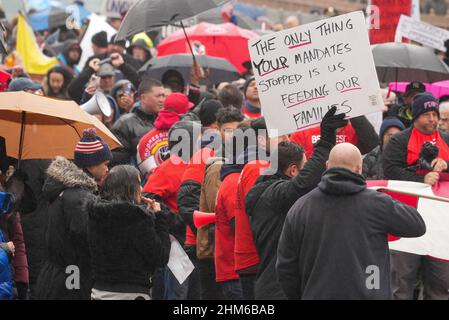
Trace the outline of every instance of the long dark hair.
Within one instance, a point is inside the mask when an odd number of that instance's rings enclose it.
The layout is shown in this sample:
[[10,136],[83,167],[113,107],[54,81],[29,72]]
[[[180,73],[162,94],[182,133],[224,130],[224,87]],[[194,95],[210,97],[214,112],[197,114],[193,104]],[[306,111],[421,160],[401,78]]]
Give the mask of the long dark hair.
[[[47,74],[46,85],[47,89],[47,93],[45,94],[49,97],[52,97],[64,99],[68,99],[67,89],[69,85],[73,78],[72,74],[67,68],[59,66],[56,66],[49,70]],[[51,87],[50,84],[50,75],[53,73],[58,73],[62,75],[64,79],[63,86],[62,84],[61,90],[59,93],[55,93]]]
[[136,200],[136,195],[140,192],[141,188],[139,180],[139,171],[134,167],[130,165],[120,165],[112,168],[102,185],[101,191],[101,195],[104,199],[109,200],[117,200],[129,202],[134,203]]

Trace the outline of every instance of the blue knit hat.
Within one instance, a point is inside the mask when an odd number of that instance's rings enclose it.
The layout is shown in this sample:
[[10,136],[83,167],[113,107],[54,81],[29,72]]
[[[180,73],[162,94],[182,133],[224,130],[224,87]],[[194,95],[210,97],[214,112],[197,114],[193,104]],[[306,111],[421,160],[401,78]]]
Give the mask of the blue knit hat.
[[395,127],[401,130],[401,131],[406,129],[403,123],[398,118],[394,117],[386,117],[383,121],[381,125],[379,133],[380,133],[380,137],[381,141],[383,141],[383,137],[385,133],[389,128],[394,127]]
[[90,128],[83,131],[83,136],[76,146],[74,154],[74,161],[77,166],[81,168],[98,165],[105,161],[112,160],[112,154],[109,147],[102,139],[102,138],[96,135],[96,131],[94,128]]
[[421,93],[416,95],[413,100],[412,105],[412,109],[413,121],[415,121],[420,115],[431,111],[435,111],[438,115],[439,117],[439,106],[438,101],[431,93],[425,92],[426,93]]

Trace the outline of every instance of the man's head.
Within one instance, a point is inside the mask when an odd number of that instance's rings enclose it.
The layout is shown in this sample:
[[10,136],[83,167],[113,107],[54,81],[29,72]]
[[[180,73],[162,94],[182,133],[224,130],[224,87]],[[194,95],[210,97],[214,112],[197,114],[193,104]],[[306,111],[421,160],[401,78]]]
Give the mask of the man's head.
[[438,129],[443,132],[449,133],[449,101],[445,101],[445,102],[440,103],[439,108],[440,117]]
[[97,33],[93,36],[91,40],[92,44],[92,48],[94,53],[94,55],[106,54],[108,51],[108,44],[107,33],[104,31],[102,31]]
[[144,112],[151,113],[158,113],[163,107],[165,99],[165,92],[161,82],[154,79],[148,78],[144,78],[141,82],[138,89],[138,96],[140,100],[141,107]]
[[304,166],[305,162],[305,154],[304,149],[297,144],[293,142],[288,141],[284,141],[279,143],[277,148],[278,158],[278,171],[291,178],[292,178],[298,175],[300,171]]
[[182,76],[178,71],[174,70],[169,70],[164,73],[162,77],[162,81],[161,81],[164,86],[169,88],[174,92],[184,92],[185,85],[184,80]]
[[260,117],[251,121],[251,128],[254,130],[257,137],[257,143],[259,147],[269,152],[273,151],[275,150],[271,150],[271,145],[276,146],[280,143],[285,141],[289,141],[288,135],[284,135],[276,137],[270,138],[268,134],[266,122],[264,117]]
[[381,144],[382,148],[386,148],[385,147],[388,143],[393,135],[405,129],[405,127],[403,123],[398,118],[394,117],[388,117],[384,119],[380,128],[380,134]]
[[426,90],[425,85],[421,82],[414,81],[409,83],[406,87],[406,91],[404,95],[404,101],[405,105],[410,106],[412,105],[413,100],[416,95],[420,93],[424,93]]
[[105,93],[109,93],[111,92],[115,82],[115,71],[114,67],[110,64],[108,63],[104,63],[106,64],[101,65],[99,71],[98,70],[98,75],[100,78],[100,89]]
[[166,97],[165,101],[164,102],[164,110],[168,110],[173,111],[179,115],[185,114],[190,108],[192,105],[189,101],[187,96],[181,93],[177,92],[175,92]]
[[112,158],[112,154],[107,144],[98,136],[97,136],[94,128],[90,128],[85,130],[81,139],[76,146],[74,153],[74,161],[77,166],[85,170],[96,180],[100,185],[107,175],[108,171],[108,165]]
[[255,79],[254,77],[250,77],[246,82],[243,89],[243,93],[245,97],[245,98],[251,105],[255,105],[256,106],[260,105],[259,95]]
[[113,35],[110,40],[108,48],[109,53],[118,53],[122,55],[125,52],[126,48],[126,40],[117,40],[116,42],[116,35]]
[[242,109],[243,103],[243,96],[241,92],[238,88],[238,87],[232,84],[228,84],[222,88],[219,93],[218,96],[219,101],[223,104],[224,107],[227,107],[232,106],[240,110]]
[[237,128],[240,122],[244,120],[244,116],[242,112],[238,109],[231,106],[226,108],[224,107],[220,109],[217,113],[217,125],[224,143],[227,143],[232,136],[232,132]]
[[299,26],[300,24],[299,20],[297,16],[290,16],[286,18],[285,23],[285,29],[287,29]]
[[433,134],[437,130],[439,117],[438,101],[429,93],[422,93],[415,96],[413,100],[412,107],[413,122],[413,126],[422,133],[427,134]]
[[177,122],[170,128],[169,132],[169,136],[168,147],[170,151],[171,155],[175,155],[183,159],[186,164],[198,149],[199,143],[198,143],[201,137],[201,126],[198,122],[192,121],[182,120]]
[[199,112],[199,116],[202,126],[205,128],[217,129],[217,114],[220,109],[224,107],[223,106],[218,100],[212,99],[204,102],[201,107]]
[[349,143],[342,143],[337,145],[330,151],[329,159],[326,163],[327,169],[336,168],[344,168],[358,174],[362,174],[362,155],[357,147]]
[[9,92],[14,92],[23,91],[39,95],[43,95],[43,89],[41,85],[35,82],[28,78],[20,77],[22,78],[17,78],[10,82],[8,89]]

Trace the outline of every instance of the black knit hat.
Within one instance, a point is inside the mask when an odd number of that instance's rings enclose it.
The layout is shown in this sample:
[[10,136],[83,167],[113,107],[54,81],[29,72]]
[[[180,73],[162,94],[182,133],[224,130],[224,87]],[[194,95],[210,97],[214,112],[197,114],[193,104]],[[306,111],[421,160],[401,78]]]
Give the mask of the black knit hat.
[[213,99],[204,102],[201,107],[199,114],[200,119],[203,126],[203,127],[207,127],[216,122],[216,117],[217,113],[220,108],[223,108],[223,104],[220,101]]
[[107,34],[105,31],[102,31],[97,33],[92,37],[91,42],[97,46],[101,48],[106,48],[108,47],[108,43]]
[[437,112],[437,113],[439,117],[439,107],[438,100],[431,94],[427,92],[425,93],[421,93],[416,95],[413,100],[412,105],[412,109],[413,121],[414,121],[421,115],[428,112],[433,111]]
[[248,88],[250,83],[253,81],[255,81],[255,77],[253,76],[249,78],[248,78],[245,83],[243,89],[243,94],[246,100],[246,92]]
[[110,150],[108,145],[102,140],[102,138],[96,135],[96,131],[94,128],[90,128],[83,131],[83,136],[76,146],[74,154],[74,161],[77,166],[81,168],[98,165],[107,160],[112,160],[112,154]]

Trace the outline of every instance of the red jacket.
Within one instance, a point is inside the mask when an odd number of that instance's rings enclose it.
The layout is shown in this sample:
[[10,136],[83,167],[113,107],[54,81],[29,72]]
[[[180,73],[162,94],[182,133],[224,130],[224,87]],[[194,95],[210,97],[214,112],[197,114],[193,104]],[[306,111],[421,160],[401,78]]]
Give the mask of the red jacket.
[[259,262],[259,258],[257,252],[247,214],[246,213],[244,200],[247,194],[259,176],[261,170],[269,167],[269,162],[261,160],[255,160],[246,164],[240,175],[237,188],[235,211],[235,246],[234,250],[235,260],[235,271],[238,272],[248,268],[257,266]]
[[[304,148],[307,158],[310,158],[313,152],[314,147],[312,146],[320,139],[320,126],[309,129],[293,133],[290,138],[291,141],[295,142]],[[356,133],[352,125],[349,122],[341,131],[337,132],[337,138],[336,143],[342,143],[347,142],[356,145],[358,144],[358,141]]]
[[234,232],[231,226],[231,221],[235,216],[236,191],[240,174],[241,173],[235,172],[226,176],[219,189],[217,196],[215,211],[216,216],[215,229],[215,261],[216,281],[220,282],[238,279],[239,277],[235,271],[234,258]]
[[[144,192],[155,194],[162,198],[163,203],[169,207],[173,212],[178,213],[177,196],[182,180],[182,178],[188,166],[182,159],[176,156],[171,156],[170,158],[157,167],[153,173],[149,177],[143,189]],[[192,240],[193,233],[189,226],[187,226],[186,233],[186,242],[187,244],[187,236],[190,242]]]

